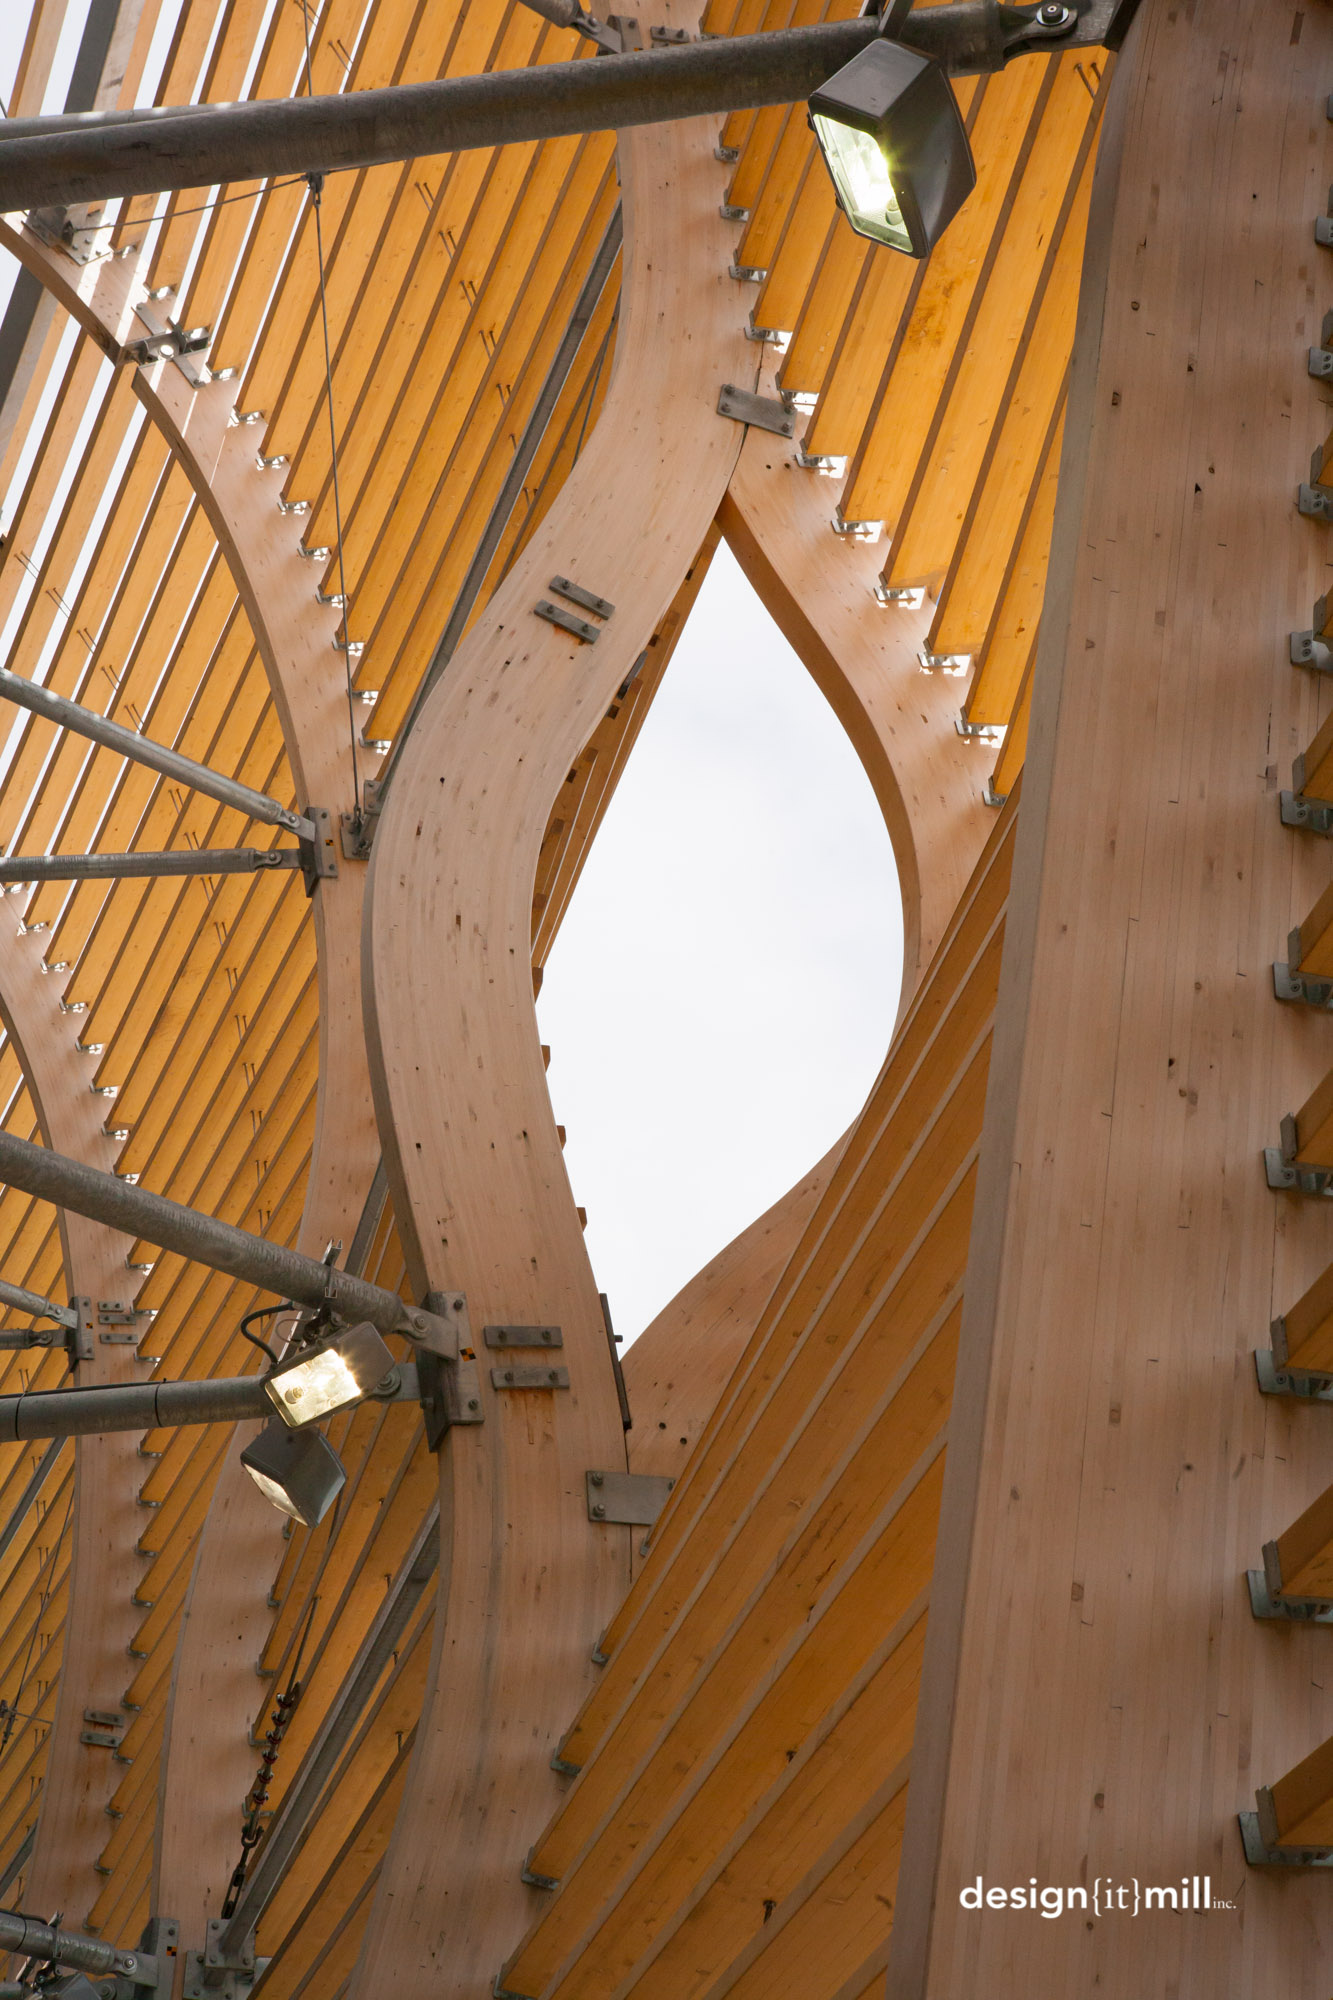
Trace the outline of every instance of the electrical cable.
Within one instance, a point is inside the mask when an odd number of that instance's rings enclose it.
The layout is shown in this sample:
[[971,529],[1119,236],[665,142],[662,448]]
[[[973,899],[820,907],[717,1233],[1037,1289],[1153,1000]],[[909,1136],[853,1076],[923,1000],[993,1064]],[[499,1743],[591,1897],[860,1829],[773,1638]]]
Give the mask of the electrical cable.
[[[319,296],[325,364],[326,386],[339,587],[342,604],[345,667],[355,811],[358,824],[361,812],[361,801],[350,631],[350,600],[346,581],[337,435],[333,397],[331,345],[325,279],[325,259],[322,229],[321,198],[324,176],[320,171],[306,174],[314,213],[319,277]],[[304,34],[307,96],[314,97],[311,49],[309,0],[301,0]]]
[[239,1323],[238,1330],[247,1341],[263,1351],[276,1367],[281,1358],[265,1339],[249,1331],[250,1326],[256,1321],[294,1309],[293,1301],[285,1301],[281,1304],[258,1309],[244,1316]]

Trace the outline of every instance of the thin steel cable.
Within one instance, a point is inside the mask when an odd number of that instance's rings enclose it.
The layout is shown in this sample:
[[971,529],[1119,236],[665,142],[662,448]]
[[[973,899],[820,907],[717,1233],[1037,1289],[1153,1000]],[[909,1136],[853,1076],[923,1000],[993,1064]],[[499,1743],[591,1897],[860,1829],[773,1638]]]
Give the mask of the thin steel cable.
[[[314,171],[306,176],[314,211],[319,278],[319,294],[326,377],[326,402],[329,427],[339,590],[342,600],[345,670],[354,793],[354,809],[359,820],[361,801],[350,631],[350,600],[346,582],[337,436],[333,398],[331,347],[325,280],[325,261],[322,231],[321,198],[323,175]],[[302,0],[307,96],[314,97],[311,52],[311,28],[309,0]]]

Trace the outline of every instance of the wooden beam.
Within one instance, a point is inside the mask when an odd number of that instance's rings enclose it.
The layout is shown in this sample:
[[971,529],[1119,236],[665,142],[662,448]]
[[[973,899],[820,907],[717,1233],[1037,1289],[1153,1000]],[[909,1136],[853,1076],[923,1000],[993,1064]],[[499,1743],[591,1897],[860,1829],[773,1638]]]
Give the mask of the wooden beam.
[[[1258,1394],[1249,1351],[1272,1306],[1330,1260],[1327,1209],[1267,1190],[1258,1153],[1289,1092],[1299,1102],[1320,1067],[1301,1010],[1276,1005],[1268,972],[1275,923],[1310,902],[1324,864],[1279,822],[1263,772],[1273,748],[1310,729],[1318,696],[1276,642],[1315,594],[1327,547],[1292,505],[1324,412],[1305,375],[1312,228],[1333,154],[1322,89],[1333,42],[1326,21],[1293,44],[1251,0],[1208,0],[1190,19],[1146,0],[1112,77],[1098,166],[1025,775],[936,1566],[888,1977],[890,2000],[1059,1993],[1226,1992],[1261,1977],[1316,2000],[1330,1925],[1323,1881],[1245,1870],[1235,1819],[1259,1771],[1285,1769],[1333,1724],[1318,1632],[1283,1632],[1253,1620],[1242,1577],[1275,1507],[1293,1509],[1326,1479],[1324,1434]],[[1130,1920],[1044,1922],[960,1904],[967,1884],[1008,1885],[1018,1856],[1041,1883],[1170,1882],[1209,1872],[1238,1909]]]
[[[475,1320],[559,1322],[573,1393],[508,1400],[488,1390],[487,1423],[441,1458],[441,1521],[451,1523],[450,1591],[435,1680],[352,1991],[470,1995],[490,1981],[522,1927],[531,1894],[518,1879],[524,1851],[555,1795],[538,1768],[588,1681],[588,1652],[628,1577],[628,1533],[588,1523],[582,1478],[586,1465],[624,1463],[623,1433],[597,1297],[549,1106],[530,995],[531,882],[553,801],[573,760],[667,608],[707,529],[740,447],[740,429],[717,417],[714,380],[745,380],[746,350],[734,305],[709,124],[704,121],[631,134],[622,144],[626,280],[615,376],[601,421],[565,487],[442,680],[409,742],[377,840],[366,954],[374,975],[369,1024],[375,1091],[391,1185],[413,1276],[461,1285]],[[552,575],[570,575],[618,607],[592,649],[534,618],[531,608]],[[441,1064],[441,1008],[480,1035],[469,1112],[457,1116],[457,1067]],[[407,933],[400,912],[401,899],[439,898],[459,919]],[[524,1758],[503,1770],[478,1753],[497,1729],[522,1735]],[[535,1575],[550,1578],[556,1619],[538,1632],[529,1613]],[[456,784],[439,784],[438,746],[447,741]],[[456,1109],[422,1118],[437,1095]],[[439,1215],[440,1188],[450,1189],[448,1219]]]

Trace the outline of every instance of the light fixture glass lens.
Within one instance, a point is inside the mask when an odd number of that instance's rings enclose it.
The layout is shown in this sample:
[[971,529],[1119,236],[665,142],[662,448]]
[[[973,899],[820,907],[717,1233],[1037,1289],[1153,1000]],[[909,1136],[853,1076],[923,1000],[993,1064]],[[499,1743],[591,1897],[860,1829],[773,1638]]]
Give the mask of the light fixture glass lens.
[[885,153],[873,135],[820,113],[812,113],[812,121],[849,220],[857,228],[896,249],[911,253],[911,239],[893,186]]
[[325,1516],[345,1483],[345,1471],[336,1453],[318,1428],[294,1430],[275,1417],[241,1450],[241,1463],[266,1499],[279,1510],[303,1525],[314,1527]]
[[252,1466],[247,1466],[246,1470],[263,1495],[279,1510],[294,1519],[303,1519],[301,1508],[283,1486]]
[[367,1322],[339,1331],[336,1335],[296,1355],[265,1379],[265,1389],[287,1423],[293,1427],[306,1425],[360,1401],[373,1390],[394,1365],[392,1355],[374,1327]]

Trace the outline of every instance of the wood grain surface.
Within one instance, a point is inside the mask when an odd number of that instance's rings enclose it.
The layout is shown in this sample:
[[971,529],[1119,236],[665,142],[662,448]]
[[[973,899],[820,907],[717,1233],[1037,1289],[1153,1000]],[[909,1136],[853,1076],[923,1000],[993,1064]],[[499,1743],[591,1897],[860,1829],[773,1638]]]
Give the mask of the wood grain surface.
[[[997,1023],[888,1990],[893,2000],[1095,1993],[1119,2000],[1266,1992],[1326,2000],[1330,1918],[1323,1879],[1246,1869],[1234,1815],[1328,1732],[1333,1717],[1323,1633],[1276,1629],[1251,1617],[1243,1570],[1326,1485],[1327,1414],[1257,1394],[1251,1355],[1272,1317],[1329,1259],[1328,1210],[1267,1190],[1259,1151],[1328,1065],[1327,1022],[1273,1000],[1270,960],[1327,879],[1327,854],[1279,825],[1277,793],[1328,697],[1286,659],[1286,635],[1327,577],[1327,533],[1298,515],[1293,498],[1326,416],[1305,366],[1333,277],[1312,236],[1333,161],[1325,98],[1332,48],[1328,17],[1229,0],[1184,10],[1146,0],[1114,75],[1093,203]],[[969,1912],[959,1895],[970,1884],[1176,1883],[1198,1872],[1227,1907],[1189,1914]]]

